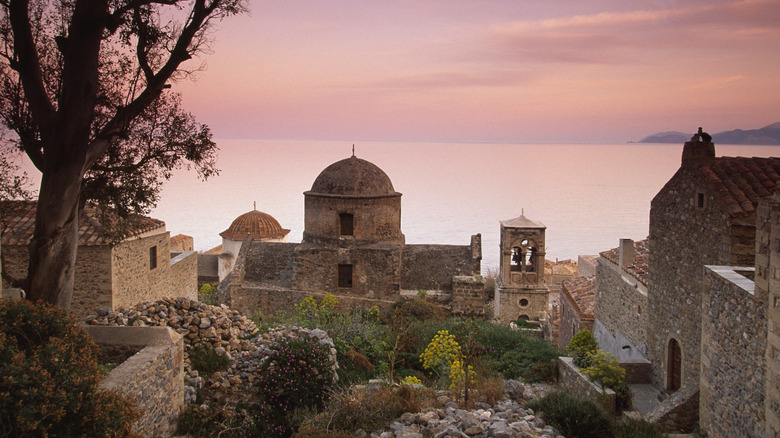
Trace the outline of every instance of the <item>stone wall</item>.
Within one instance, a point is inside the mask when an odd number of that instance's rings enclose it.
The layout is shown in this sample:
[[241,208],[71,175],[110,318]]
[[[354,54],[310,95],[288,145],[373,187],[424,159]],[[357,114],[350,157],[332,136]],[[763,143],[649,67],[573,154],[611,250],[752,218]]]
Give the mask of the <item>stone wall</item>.
[[501,321],[506,324],[522,316],[526,316],[530,319],[539,319],[546,315],[548,306],[549,290],[546,285],[538,285],[538,287],[516,288],[507,288],[502,286],[499,278],[497,282],[496,297],[496,315],[501,315]]
[[589,399],[601,405],[609,414],[616,415],[616,395],[614,391],[610,389],[603,390],[596,384],[590,381],[587,376],[582,374],[579,369],[573,362],[573,358],[569,357],[558,357],[559,385],[560,389],[566,392],[585,398]]
[[[80,245],[78,249],[74,278],[74,289],[70,311],[78,319],[82,319],[102,307],[111,307],[112,299],[111,270],[111,248],[105,245]],[[23,278],[27,276],[27,269],[29,261],[28,247],[19,245],[7,245],[3,247],[5,267],[14,278]],[[3,290],[10,286],[3,280]]]
[[479,275],[479,269],[475,272],[473,268],[472,247],[464,245],[404,245],[402,255],[401,290],[453,290],[453,276],[462,276]]
[[170,263],[170,282],[169,297],[185,297],[193,299],[197,299],[197,294],[199,289],[197,273],[198,266],[197,253],[193,251],[188,251],[184,252],[172,252]]
[[756,265],[755,279],[756,297],[767,300],[767,347],[765,355],[766,361],[765,388],[765,427],[767,436],[780,436],[780,194],[775,194],[770,201],[759,203],[757,210]]
[[[700,364],[701,316],[701,286],[705,264],[727,265],[730,260],[730,247],[731,243],[728,214],[723,210],[718,199],[708,188],[706,184],[692,168],[682,167],[653,199],[651,205],[649,239],[649,255],[647,356],[653,365],[654,384],[666,388],[666,365],[667,349],[670,339],[675,338],[681,346],[683,384],[698,385]],[[704,195],[704,207],[699,207],[696,201],[699,193]]]
[[219,274],[218,272],[219,254],[209,254],[199,253],[197,256],[197,266],[198,288],[199,290],[204,284],[211,283],[215,283],[219,282]]
[[484,279],[480,276],[458,276],[453,277],[451,309],[453,314],[484,314],[486,302],[484,296]]
[[134,425],[133,431],[141,436],[169,437],[175,435],[178,416],[184,406],[184,345],[182,336],[167,327],[126,327],[86,326],[85,328],[101,348],[107,348],[140,346],[141,350],[112,370],[100,384],[99,388],[103,390],[113,390],[131,398],[143,415]]
[[[170,255],[168,242],[169,232],[164,232],[150,236],[126,240],[115,245],[112,252],[112,273],[114,288],[113,308],[128,307],[144,301],[152,301],[167,296],[170,288]],[[150,264],[150,251],[151,247],[156,247],[156,267],[152,268]]]
[[765,301],[756,298],[753,282],[743,276],[735,268],[720,266],[708,266],[702,299],[702,342],[700,392],[700,427],[711,436],[747,437],[764,435],[765,379],[756,377],[765,375],[766,334],[767,330]]
[[648,422],[658,425],[664,431],[678,433],[691,433],[697,428],[699,419],[699,389],[698,385],[683,385],[680,389],[664,400],[645,417]]
[[[595,316],[609,336],[604,333],[600,332],[597,340],[601,348],[611,353],[620,359],[629,358],[646,357],[646,346],[648,319],[648,299],[646,287],[631,277],[630,281],[622,274],[617,265],[604,258],[600,258],[597,264],[596,289],[596,299],[594,307]],[[629,341],[620,345],[610,342],[610,338]],[[625,351],[624,345],[629,345],[631,351]]]
[[593,332],[593,319],[588,319],[582,320],[577,312],[575,308],[575,304],[571,301],[570,296],[566,293],[560,293],[560,312],[558,338],[558,348],[565,348],[576,333],[583,329],[587,329]]

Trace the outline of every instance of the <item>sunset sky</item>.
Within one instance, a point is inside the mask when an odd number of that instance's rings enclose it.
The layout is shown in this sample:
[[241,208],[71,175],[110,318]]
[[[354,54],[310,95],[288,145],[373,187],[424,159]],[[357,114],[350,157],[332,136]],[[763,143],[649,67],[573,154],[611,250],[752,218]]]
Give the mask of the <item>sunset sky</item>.
[[174,88],[183,93],[186,108],[211,127],[216,138],[247,138],[364,141],[429,141],[626,142],[660,131],[675,130],[693,133],[699,125],[711,133],[739,128],[752,130],[780,121],[780,0],[667,0],[639,1],[575,0],[450,0],[390,1],[368,0],[251,0],[251,14],[225,19],[214,33],[213,53],[204,58],[206,69],[197,74],[197,82],[179,82]]

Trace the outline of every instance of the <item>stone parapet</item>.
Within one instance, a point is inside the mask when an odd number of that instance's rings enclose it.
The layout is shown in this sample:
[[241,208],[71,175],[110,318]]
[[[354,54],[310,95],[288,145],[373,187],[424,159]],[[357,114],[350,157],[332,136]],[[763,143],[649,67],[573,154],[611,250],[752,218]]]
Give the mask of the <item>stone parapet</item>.
[[559,385],[562,390],[584,398],[590,399],[599,404],[611,415],[616,415],[616,394],[613,390],[609,389],[604,390],[587,378],[573,362],[573,358],[569,357],[558,357]]
[[457,314],[485,314],[484,279],[480,276],[455,276],[452,280],[452,299],[451,303],[452,313]]
[[102,350],[132,350],[141,349],[111,371],[99,385],[100,390],[112,390],[129,397],[134,401],[142,416],[134,425],[133,431],[142,436],[168,437],[175,435],[178,415],[184,406],[184,346],[182,336],[167,327],[124,327],[86,326],[85,328]]

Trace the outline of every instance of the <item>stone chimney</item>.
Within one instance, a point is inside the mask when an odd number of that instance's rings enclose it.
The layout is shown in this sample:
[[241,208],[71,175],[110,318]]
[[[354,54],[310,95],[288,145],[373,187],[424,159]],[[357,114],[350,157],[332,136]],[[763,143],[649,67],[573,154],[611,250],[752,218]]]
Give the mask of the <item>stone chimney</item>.
[[635,248],[634,244],[634,240],[630,239],[620,239],[619,248],[619,266],[622,268],[630,266],[634,264]]
[[715,148],[711,136],[707,133],[702,131],[700,126],[697,133],[692,136],[691,140],[685,143],[684,145],[682,157],[682,166],[691,166],[710,159],[715,158]]

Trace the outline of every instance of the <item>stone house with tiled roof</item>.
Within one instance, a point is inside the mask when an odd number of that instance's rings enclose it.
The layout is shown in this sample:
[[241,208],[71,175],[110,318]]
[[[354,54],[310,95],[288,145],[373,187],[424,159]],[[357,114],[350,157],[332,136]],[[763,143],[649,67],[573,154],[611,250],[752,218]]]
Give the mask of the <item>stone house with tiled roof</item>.
[[[70,311],[78,317],[83,317],[93,313],[100,308],[112,309],[169,296],[197,298],[197,254],[191,251],[170,252],[170,236],[163,221],[143,216],[134,217],[131,221],[129,236],[116,241],[110,237],[97,211],[89,207],[85,207],[80,218],[79,238],[75,270],[74,289]],[[6,201],[3,206],[2,231],[2,269],[13,278],[22,278],[26,276],[29,259],[28,244],[34,230],[36,203],[32,201]],[[11,287],[4,279],[2,287],[5,289]]]
[[611,353],[622,361],[646,360],[646,346],[648,302],[648,240],[636,241],[629,239],[621,239],[618,247],[601,253],[597,263],[597,269],[594,335],[602,349]]
[[[760,202],[769,199],[780,183],[780,158],[715,157],[715,148],[708,135],[700,132],[684,145],[681,166],[651,202],[649,238],[648,291],[647,357],[652,365],[653,383],[670,393],[680,390],[679,404],[693,401],[698,415],[699,386],[702,378],[701,370],[709,366],[714,354],[720,347],[702,335],[703,309],[712,304],[702,300],[710,286],[707,266],[756,266],[757,209]],[[743,320],[745,334],[766,323],[766,316],[759,311],[751,320]],[[737,301],[718,304],[742,309]]]
[[562,282],[560,301],[560,315],[559,320],[558,343],[559,348],[565,348],[576,333],[583,329],[593,331],[594,315],[595,288],[596,276],[586,276],[584,277],[576,277]]

